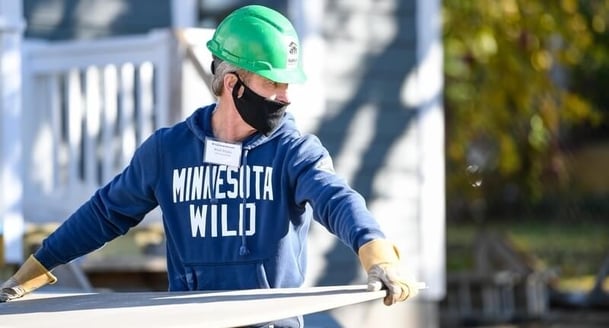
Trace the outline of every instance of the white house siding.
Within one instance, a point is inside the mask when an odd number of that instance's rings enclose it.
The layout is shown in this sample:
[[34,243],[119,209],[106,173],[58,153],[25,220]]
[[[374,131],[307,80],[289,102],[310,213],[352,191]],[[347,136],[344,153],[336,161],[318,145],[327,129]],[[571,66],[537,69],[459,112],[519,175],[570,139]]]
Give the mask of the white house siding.
[[[425,281],[429,286],[417,301],[399,305],[401,311],[388,311],[378,304],[369,304],[332,311],[333,315],[345,326],[377,327],[379,318],[385,318],[384,324],[393,323],[406,327],[432,327],[438,325],[434,318],[437,313],[436,303],[444,296],[444,199],[443,117],[441,103],[441,51],[438,46],[440,36],[438,28],[439,1],[409,0],[355,1],[325,1],[322,32],[325,43],[324,79],[325,109],[312,131],[320,137],[334,157],[335,168],[353,187],[364,195],[370,208],[387,232],[388,237],[400,246],[405,264],[404,270],[415,279]],[[351,251],[331,238],[320,227],[314,227],[312,232],[313,246],[311,251],[313,264],[310,284],[332,285],[364,282],[365,277]],[[356,312],[365,314],[352,316]]]
[[155,28],[163,28],[171,26],[171,0],[23,0],[23,7],[24,15],[28,25],[25,31],[25,38],[53,40],[87,39],[119,35],[144,34]]

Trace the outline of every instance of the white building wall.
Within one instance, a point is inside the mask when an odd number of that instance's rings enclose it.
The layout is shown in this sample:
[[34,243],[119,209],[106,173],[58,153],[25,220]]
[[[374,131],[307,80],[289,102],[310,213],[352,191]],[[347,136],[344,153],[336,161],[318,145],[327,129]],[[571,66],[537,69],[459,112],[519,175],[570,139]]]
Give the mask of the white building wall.
[[[310,22],[320,22],[323,45],[320,60],[315,62],[305,61],[305,65],[319,65],[323,91],[307,93],[309,101],[320,95],[324,100],[323,111],[317,112],[316,107],[306,106],[296,112],[297,118],[308,131],[317,134],[333,154],[336,171],[367,198],[369,207],[386,232],[388,238],[396,242],[403,252],[404,271],[413,279],[425,282],[428,286],[417,299],[388,308],[378,302],[336,309],[330,313],[344,326],[371,327],[385,326],[414,327],[438,327],[438,303],[445,295],[445,246],[444,133],[444,121],[442,103],[442,53],[440,23],[440,0],[416,0],[352,1],[325,1],[324,10],[315,14]],[[312,228],[310,250],[309,284],[365,283],[365,273],[353,275],[348,272],[359,269],[357,259],[334,238],[316,225]]]

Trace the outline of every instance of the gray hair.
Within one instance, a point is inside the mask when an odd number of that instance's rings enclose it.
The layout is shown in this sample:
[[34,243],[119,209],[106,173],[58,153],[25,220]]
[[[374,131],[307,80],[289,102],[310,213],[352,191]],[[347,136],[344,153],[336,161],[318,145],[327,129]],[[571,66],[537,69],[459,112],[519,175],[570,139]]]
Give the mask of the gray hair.
[[219,96],[222,94],[224,77],[227,74],[232,73],[236,73],[240,75],[240,76],[244,76],[245,71],[231,64],[216,57],[215,56],[213,60],[214,70],[214,74],[212,75],[212,79],[211,84],[213,93],[217,96]]

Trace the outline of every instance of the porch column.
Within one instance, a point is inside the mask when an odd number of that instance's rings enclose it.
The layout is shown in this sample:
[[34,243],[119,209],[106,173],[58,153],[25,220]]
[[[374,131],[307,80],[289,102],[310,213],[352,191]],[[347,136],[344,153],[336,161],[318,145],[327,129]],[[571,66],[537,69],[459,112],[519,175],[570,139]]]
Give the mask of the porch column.
[[20,264],[23,260],[23,245],[24,223],[22,204],[23,191],[22,180],[22,151],[22,140],[21,91],[21,44],[24,25],[22,6],[22,1],[8,0],[0,0],[0,63],[1,67],[0,90],[0,231],[3,235],[4,254],[0,254],[0,261],[10,264]]

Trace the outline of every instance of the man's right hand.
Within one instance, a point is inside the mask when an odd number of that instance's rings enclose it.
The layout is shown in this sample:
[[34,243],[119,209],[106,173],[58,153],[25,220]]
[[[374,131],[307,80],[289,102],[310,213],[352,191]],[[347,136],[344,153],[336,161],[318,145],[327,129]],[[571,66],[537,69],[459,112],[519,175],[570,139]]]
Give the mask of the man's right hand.
[[21,297],[47,284],[54,284],[58,279],[50,272],[49,272],[32,254],[13,276],[0,286],[0,302],[4,302]]

